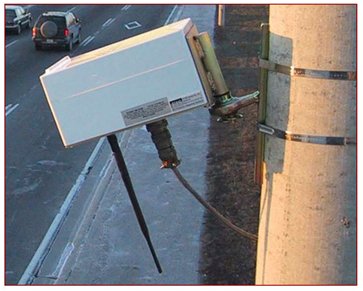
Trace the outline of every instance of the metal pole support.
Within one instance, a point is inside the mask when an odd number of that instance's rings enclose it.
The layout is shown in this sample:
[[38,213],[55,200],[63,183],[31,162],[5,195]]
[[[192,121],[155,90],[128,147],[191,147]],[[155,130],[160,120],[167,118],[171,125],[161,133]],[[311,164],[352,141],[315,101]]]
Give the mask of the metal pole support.
[[224,120],[232,120],[241,116],[237,114],[238,110],[251,104],[258,102],[259,90],[248,95],[235,97],[231,95],[226,83],[221,69],[209,36],[208,33],[204,32],[195,37],[199,44],[202,50],[202,62],[211,84],[211,86],[215,103],[210,110],[210,113],[220,117]]
[[[266,115],[267,93],[268,70],[260,67],[259,93],[260,91],[258,110],[258,123],[265,123]],[[265,139],[265,135],[258,131],[257,138],[256,156],[255,165],[255,183],[262,186],[264,167],[264,159]],[[269,24],[263,23],[261,26],[262,33],[261,56],[262,59],[269,59]]]
[[126,188],[141,230],[146,240],[150,250],[159,273],[162,273],[162,269],[152,244],[148,229],[141,209],[138,202],[132,183],[131,179],[128,172],[127,167],[120,148],[117,139],[117,137],[113,134],[106,137],[110,145],[116,161],[117,165]]

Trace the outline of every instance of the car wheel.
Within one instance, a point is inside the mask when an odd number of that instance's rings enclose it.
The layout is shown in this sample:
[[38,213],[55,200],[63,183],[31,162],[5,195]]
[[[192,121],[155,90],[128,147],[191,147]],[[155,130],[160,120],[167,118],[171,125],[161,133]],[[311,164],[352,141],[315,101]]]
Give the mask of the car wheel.
[[57,24],[52,21],[46,21],[41,25],[40,30],[41,35],[45,38],[49,38],[53,37],[57,34],[58,30]]
[[41,45],[37,44],[35,44],[35,49],[37,50],[41,50]]
[[68,51],[72,51],[73,47],[73,38],[70,38],[69,44],[67,45],[66,46],[66,50]]
[[81,42],[81,32],[79,32],[77,42],[79,45]]

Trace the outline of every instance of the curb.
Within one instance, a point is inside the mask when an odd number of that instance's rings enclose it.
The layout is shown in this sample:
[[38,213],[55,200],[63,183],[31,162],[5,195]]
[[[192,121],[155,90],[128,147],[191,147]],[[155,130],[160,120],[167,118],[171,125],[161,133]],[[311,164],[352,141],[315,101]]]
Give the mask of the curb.
[[[68,272],[63,268],[67,264],[72,263],[77,257],[78,250],[82,246],[82,242],[87,238],[87,233],[92,224],[94,217],[110,183],[113,175],[116,169],[116,165],[111,152],[108,147],[107,143],[103,143],[93,166],[88,175],[85,179],[84,183],[75,196],[57,231],[52,239],[48,244],[49,246],[37,260],[36,267],[31,274],[27,274],[28,281],[20,284],[57,284],[58,279],[61,279],[61,275]],[[122,148],[126,149],[132,130],[119,134],[119,143]]]

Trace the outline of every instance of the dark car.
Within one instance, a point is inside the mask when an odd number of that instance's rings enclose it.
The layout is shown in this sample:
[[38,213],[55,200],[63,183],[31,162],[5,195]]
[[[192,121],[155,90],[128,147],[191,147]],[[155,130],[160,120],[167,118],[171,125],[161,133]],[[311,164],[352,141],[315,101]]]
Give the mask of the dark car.
[[39,16],[33,28],[32,33],[32,38],[36,49],[38,50],[44,47],[62,47],[67,50],[71,51],[75,43],[79,43],[81,40],[81,24],[79,19],[71,12],[45,12]]
[[32,18],[31,14],[27,10],[20,6],[7,5],[5,8],[6,27],[6,31],[14,31],[18,34],[20,34],[23,28],[30,28],[31,26],[30,22]]

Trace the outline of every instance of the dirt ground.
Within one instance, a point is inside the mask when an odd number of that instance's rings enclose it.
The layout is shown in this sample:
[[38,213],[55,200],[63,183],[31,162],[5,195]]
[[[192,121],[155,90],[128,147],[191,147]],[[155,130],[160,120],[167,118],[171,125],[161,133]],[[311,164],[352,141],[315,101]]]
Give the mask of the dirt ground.
[[[252,233],[257,234],[258,228],[259,201],[260,189],[254,182],[254,175],[253,177],[256,131],[255,125],[257,105],[252,105],[243,111],[243,118],[233,123],[218,123],[215,119],[211,120],[210,137],[210,148],[208,156],[207,181],[208,189],[207,196],[210,203],[235,224]],[[247,238],[240,237],[231,230],[222,225],[206,212],[204,232],[201,238],[202,243],[200,271],[203,284],[254,284],[256,252],[257,243]]]

